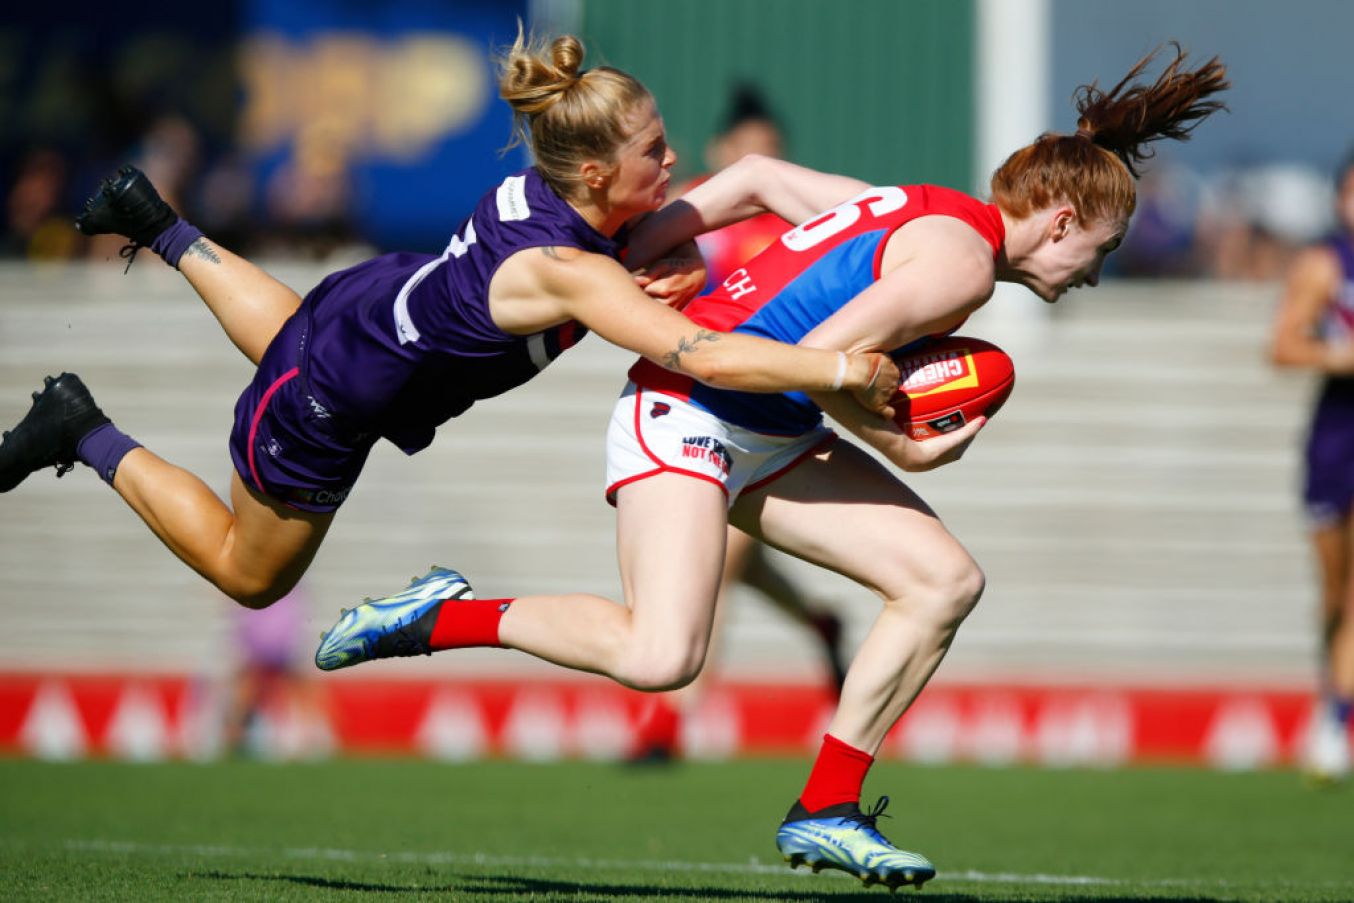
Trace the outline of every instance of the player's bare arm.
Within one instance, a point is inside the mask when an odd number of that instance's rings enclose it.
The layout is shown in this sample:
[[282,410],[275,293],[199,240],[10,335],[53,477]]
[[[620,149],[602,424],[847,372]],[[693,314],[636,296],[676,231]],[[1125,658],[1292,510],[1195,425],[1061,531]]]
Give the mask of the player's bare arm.
[[682,370],[682,355],[697,352],[701,343],[718,342],[723,335],[706,329],[700,329],[691,339],[683,338],[679,340],[678,347],[664,357],[661,362],[664,367],[671,370]]
[[[951,217],[931,217],[911,225],[926,226],[925,230],[906,227],[891,239],[883,260],[884,275],[811,331],[800,342],[805,346],[852,351],[895,350],[917,339],[953,329],[990,297],[994,286],[994,269],[990,249],[972,229]],[[939,254],[928,246],[944,246]]]
[[764,212],[771,212],[792,223],[802,222],[859,194],[868,188],[868,183],[849,177],[819,172],[782,160],[751,154],[719,172],[646,219],[635,228],[629,243],[631,264],[639,265],[662,254],[666,248],[695,236]]
[[193,241],[184,253],[185,257],[199,258],[215,265],[220,265],[222,261],[220,256],[204,236]]
[[1310,368],[1330,373],[1354,373],[1354,347],[1333,345],[1322,340],[1317,333],[1317,325],[1334,298],[1342,279],[1339,261],[1330,249],[1318,247],[1305,250],[1295,262],[1285,287],[1283,296],[1276,314],[1269,351],[1270,361],[1279,366]]
[[932,470],[959,459],[977,434],[986,425],[987,417],[981,417],[952,432],[919,442],[906,436],[894,422],[871,416],[849,397],[839,392],[809,392],[810,397],[839,425],[882,454],[890,463],[907,472],[922,472]]
[[691,240],[667,252],[662,257],[643,266],[629,268],[636,283],[649,296],[669,306],[679,309],[698,295],[705,286],[708,276],[707,266],[695,241]]
[[554,248],[549,252],[522,251],[508,259],[495,277],[490,293],[490,311],[497,325],[512,334],[530,334],[574,318],[608,341],[682,372],[710,385],[756,392],[771,392],[842,388],[850,390],[871,411],[889,415],[889,401],[898,378],[897,367],[883,354],[848,354],[843,360],[836,352],[798,348],[746,335],[710,332],[644,294],[621,265],[607,257],[566,248]]

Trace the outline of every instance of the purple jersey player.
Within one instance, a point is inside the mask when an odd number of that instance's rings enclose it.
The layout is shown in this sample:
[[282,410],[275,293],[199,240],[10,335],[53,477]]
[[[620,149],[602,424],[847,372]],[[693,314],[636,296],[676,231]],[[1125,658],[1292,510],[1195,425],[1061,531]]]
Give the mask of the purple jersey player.
[[1319,780],[1339,780],[1350,772],[1350,722],[1354,699],[1354,504],[1354,160],[1350,158],[1339,173],[1337,214],[1342,228],[1337,235],[1302,252],[1290,272],[1272,333],[1271,356],[1277,365],[1306,368],[1323,376],[1312,417],[1305,452],[1304,500],[1319,568],[1322,603],[1322,669],[1320,694],[1305,755],[1307,769]]
[[[701,328],[658,299],[683,302],[704,283],[703,267],[657,267],[631,274],[619,262],[625,242],[638,243],[627,266],[652,265],[672,243],[639,221],[662,204],[675,160],[652,97],[636,79],[609,67],[582,70],[583,48],[569,35],[540,47],[520,37],[503,58],[500,92],[515,110],[518,137],[529,144],[537,163],[489,190],[440,255],[389,254],[327,277],[301,301],[288,287],[207,239],[165,205],[143,174],[129,166],[104,183],[76,222],[82,232],[123,234],[181,270],[258,372],[238,402],[229,448],[235,465],[229,505],[222,503],[200,479],[147,451],[108,421],[74,373],[50,378],[23,421],[0,443],[0,491],[9,491],[35,470],[56,464],[59,473],[79,460],[95,468],[178,557],[242,605],[264,608],[290,590],[306,569],[376,441],[385,437],[410,454],[429,445],[436,427],[475,403],[521,385],[587,331],[707,383],[750,391],[846,389],[871,410],[886,414],[898,372],[885,355],[809,349]],[[711,216],[746,216],[766,208],[758,198],[746,193],[723,199]],[[766,193],[791,190],[767,183]]]

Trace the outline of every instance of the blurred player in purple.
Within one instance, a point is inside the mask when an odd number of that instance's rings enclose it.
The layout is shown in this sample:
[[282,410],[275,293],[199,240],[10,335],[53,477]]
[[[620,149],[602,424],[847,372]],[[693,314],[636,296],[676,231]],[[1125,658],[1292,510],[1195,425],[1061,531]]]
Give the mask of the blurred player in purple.
[[[428,446],[441,423],[532,378],[588,332],[710,384],[764,393],[791,389],[847,390],[876,412],[886,412],[898,372],[886,355],[809,349],[701,328],[658,299],[681,303],[701,288],[705,274],[699,264],[630,273],[620,262],[628,240],[647,234],[642,218],[662,206],[675,160],[651,94],[633,77],[609,67],[582,69],[583,45],[568,35],[539,47],[521,36],[501,61],[500,93],[514,108],[518,137],[531,147],[536,163],[489,190],[440,255],[393,252],[331,275],[302,299],[263,271],[213,243],[173,212],[139,171],[126,166],[88,202],[76,225],[87,234],[120,233],[181,269],[236,345],[259,369],[238,401],[229,445],[234,468],[228,506],[196,476],[154,455],[108,421],[76,374],[48,377],[27,415],[0,443],[0,492],[9,491],[35,470],[55,465],[59,475],[81,460],[112,486],[174,554],[245,607],[265,607],[289,591],[307,568],[376,442],[384,437],[411,455]],[[673,245],[648,230],[648,246],[662,250],[626,266],[650,266]]]
[[310,601],[302,583],[264,610],[231,605],[231,629],[235,667],[231,677],[224,721],[225,748],[232,753],[270,758],[282,756],[314,757],[326,753],[333,747],[325,696],[300,653],[305,640],[306,615]]
[[1328,239],[1303,251],[1292,265],[1273,327],[1270,355],[1275,365],[1307,369],[1321,376],[1321,384],[1311,419],[1304,457],[1305,475],[1303,498],[1311,527],[1311,537],[1319,569],[1322,612],[1320,689],[1305,753],[1307,770],[1319,780],[1341,780],[1350,770],[1350,723],[1354,697],[1354,160],[1352,156],[1343,163],[1337,178],[1337,232]]

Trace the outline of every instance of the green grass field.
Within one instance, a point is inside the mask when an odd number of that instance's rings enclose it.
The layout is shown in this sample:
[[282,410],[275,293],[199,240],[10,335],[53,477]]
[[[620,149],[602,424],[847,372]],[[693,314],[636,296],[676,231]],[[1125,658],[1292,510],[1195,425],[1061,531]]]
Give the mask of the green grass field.
[[[636,769],[604,764],[441,764],[412,760],[351,760],[281,765],[246,762],[152,765],[89,763],[64,765],[0,759],[0,871],[4,900],[549,900],[799,901],[891,898],[837,872],[790,871],[776,856],[774,828],[806,775],[804,761],[768,760]],[[867,782],[867,798],[887,792],[894,800],[880,828],[897,843],[929,855],[940,871],[917,899],[935,901],[1077,900],[1346,901],[1354,899],[1354,787],[1310,790],[1291,772],[1232,774],[1172,769],[1089,771],[916,767],[882,762]]]

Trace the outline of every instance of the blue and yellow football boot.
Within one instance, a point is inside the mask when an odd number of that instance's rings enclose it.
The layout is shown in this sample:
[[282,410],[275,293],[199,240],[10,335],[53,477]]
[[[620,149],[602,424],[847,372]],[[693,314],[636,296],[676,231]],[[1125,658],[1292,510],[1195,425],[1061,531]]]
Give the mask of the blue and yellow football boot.
[[838,869],[860,878],[865,885],[882,884],[893,890],[905,885],[921,886],[935,876],[935,867],[924,856],[896,848],[876,828],[876,822],[887,806],[889,797],[883,796],[869,813],[863,812],[857,803],[843,803],[810,813],[797,800],[778,830],[776,839],[777,847],[793,869],[806,863],[816,872],[824,868]]
[[473,599],[474,595],[467,581],[458,572],[434,566],[424,577],[414,579],[405,591],[381,599],[369,600],[350,610],[344,610],[335,626],[323,636],[314,658],[316,667],[329,671],[380,658],[431,654],[430,639],[442,602],[449,600]]

